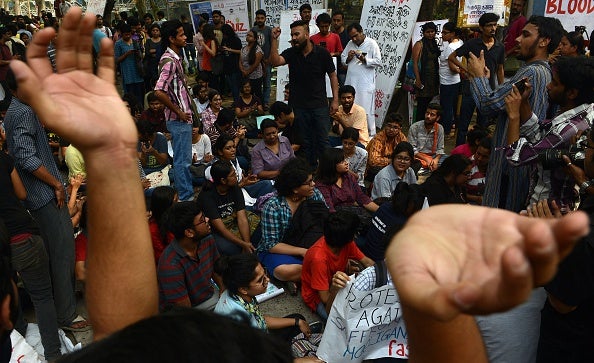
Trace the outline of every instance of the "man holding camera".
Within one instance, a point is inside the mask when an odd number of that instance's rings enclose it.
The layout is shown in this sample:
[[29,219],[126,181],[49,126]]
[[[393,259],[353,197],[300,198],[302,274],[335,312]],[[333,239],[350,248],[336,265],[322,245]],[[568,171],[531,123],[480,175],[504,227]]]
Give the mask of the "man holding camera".
[[[569,153],[571,158],[569,163],[563,161],[562,155],[567,154],[572,138],[590,128],[594,119],[594,93],[592,86],[594,79],[594,60],[583,57],[561,58],[554,65],[552,81],[546,87],[550,102],[560,105],[559,115],[551,120],[539,121],[537,116],[533,113],[528,100],[531,89],[529,83],[523,93],[515,86],[505,100],[508,119],[506,158],[513,166],[531,165],[530,191],[528,204],[532,204],[544,199],[555,200],[562,211],[568,211],[573,209],[576,197],[574,191],[575,182],[571,175],[567,175],[562,168],[575,162],[575,154]],[[520,89],[524,84],[518,83]]]

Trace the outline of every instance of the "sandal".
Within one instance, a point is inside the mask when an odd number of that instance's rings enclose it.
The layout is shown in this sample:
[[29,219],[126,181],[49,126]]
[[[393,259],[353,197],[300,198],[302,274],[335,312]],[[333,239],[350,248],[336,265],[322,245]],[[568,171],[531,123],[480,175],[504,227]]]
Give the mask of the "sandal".
[[291,296],[296,296],[298,291],[297,290],[297,285],[295,282],[289,281],[287,283],[286,281],[286,286],[287,290]]
[[74,332],[82,332],[90,330],[92,326],[91,325],[85,318],[80,315],[77,315],[75,319],[73,320],[69,326],[62,326],[61,328],[64,330]]

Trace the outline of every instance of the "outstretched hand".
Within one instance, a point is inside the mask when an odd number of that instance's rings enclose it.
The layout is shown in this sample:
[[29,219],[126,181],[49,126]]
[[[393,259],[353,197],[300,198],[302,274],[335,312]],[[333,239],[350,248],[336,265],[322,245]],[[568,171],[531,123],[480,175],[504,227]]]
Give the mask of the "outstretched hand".
[[[534,287],[544,284],[554,276],[558,262],[569,253],[576,241],[588,232],[588,217],[581,212],[571,213],[559,219],[531,219],[511,212],[483,207],[451,205],[443,205],[429,208],[414,215],[403,230],[396,236],[386,253],[386,259],[402,303],[421,313],[441,321],[449,321],[461,313],[480,314],[504,311],[525,301]],[[427,220],[431,221],[431,228],[427,227]]]
[[[42,123],[73,143],[82,153],[109,151],[122,146],[134,150],[137,140],[137,132],[131,117],[114,86],[114,54],[112,42],[106,38],[102,39],[96,76],[93,71],[92,36],[96,21],[95,14],[86,13],[83,17],[81,8],[73,7],[65,16],[56,41],[56,64],[57,74],[53,72],[47,53],[49,43],[56,36],[53,28],[44,29],[37,33],[27,51],[27,64],[17,61],[10,62],[18,84],[18,97],[33,108]],[[105,117],[106,110],[110,110],[111,117]]]

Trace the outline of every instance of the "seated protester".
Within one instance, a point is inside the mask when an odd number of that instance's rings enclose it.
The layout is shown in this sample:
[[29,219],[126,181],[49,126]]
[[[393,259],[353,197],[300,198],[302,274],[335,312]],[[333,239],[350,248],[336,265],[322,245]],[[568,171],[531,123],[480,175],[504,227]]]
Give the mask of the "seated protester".
[[391,163],[382,169],[375,177],[371,193],[371,197],[373,200],[377,200],[381,198],[391,198],[397,184],[401,182],[405,182],[409,184],[417,184],[417,178],[415,173],[411,166],[414,156],[414,150],[411,144],[405,141],[400,143],[395,147],[391,156]]
[[66,164],[68,168],[68,178],[72,178],[78,175],[82,175],[86,181],[86,169],[84,159],[81,152],[73,145],[71,143],[66,149],[64,156]]
[[249,79],[244,79],[241,85],[239,98],[235,101],[233,105],[236,117],[237,117],[239,124],[245,126],[248,134],[250,138],[256,138],[258,130],[257,129],[256,116],[263,115],[264,113],[262,102],[257,96],[252,93],[252,87]]
[[358,268],[346,271],[351,259],[357,261],[365,267],[371,266],[375,263],[360,251],[354,241],[354,237],[359,225],[359,219],[356,214],[346,211],[340,211],[330,214],[324,225],[324,235],[312,246],[308,250],[303,260],[302,281],[302,299],[308,307],[326,321],[334,298],[330,289],[332,278],[337,271],[344,271],[349,274],[359,272]]
[[359,185],[363,191],[365,190],[364,177],[367,164],[368,153],[365,149],[358,146],[357,145],[359,137],[359,132],[356,128],[348,127],[343,130],[341,135],[342,145],[337,146],[335,147],[343,150],[344,157],[348,164],[350,173],[357,179]]
[[210,172],[214,186],[201,192],[198,198],[198,202],[208,219],[213,230],[213,235],[218,250],[221,255],[229,256],[241,253],[251,253],[256,250],[251,241],[251,236],[259,224],[259,219],[255,214],[246,212],[242,191],[238,186],[236,171],[227,160],[217,160],[210,168]]
[[146,120],[154,127],[156,132],[160,132],[164,134],[168,134],[169,132],[166,127],[166,123],[164,111],[165,107],[163,103],[158,99],[153,90],[147,94],[148,109],[144,110],[139,117],[139,121]]
[[[259,258],[268,271],[278,280],[292,282],[288,287],[290,293],[296,294],[296,285],[293,283],[301,280],[302,260],[309,246],[314,243],[308,241],[308,247],[300,246],[294,241],[287,241],[290,229],[300,225],[301,221],[297,216],[300,206],[304,205],[306,201],[316,201],[324,203],[324,199],[322,195],[315,187],[312,174],[308,163],[299,157],[291,160],[283,167],[274,184],[278,194],[270,198],[265,204],[261,215],[262,239],[257,249]],[[300,214],[300,218],[307,217]],[[320,238],[321,234],[314,241]]]
[[466,136],[466,143],[456,146],[450,153],[450,155],[460,154],[470,158],[475,154],[479,144],[481,140],[488,136],[488,131],[476,124],[471,130],[469,130]]
[[476,205],[482,205],[482,197],[484,193],[486,181],[487,170],[491,153],[492,142],[490,137],[485,137],[480,142],[475,153],[470,159],[472,163],[471,174],[466,184],[465,189],[466,192],[465,199],[468,203]]
[[209,104],[209,93],[208,88],[199,85],[195,85],[192,90],[194,96],[193,101],[195,104],[197,111],[201,114],[208,108]]
[[205,130],[209,130],[215,123],[222,108],[222,96],[216,91],[210,92],[209,90],[208,97],[209,103],[206,109],[201,113],[200,118]]
[[442,165],[434,172],[427,179],[421,186],[430,206],[441,204],[462,203],[466,203],[465,196],[463,189],[470,177],[472,165],[470,160],[462,155],[454,155],[445,159]]
[[331,213],[341,209],[346,209],[366,215],[365,211],[373,213],[379,208],[367,195],[363,193],[357,182],[357,180],[353,174],[349,172],[349,167],[342,150],[334,148],[329,148],[324,151],[319,160],[318,173],[316,183],[318,189],[322,194]]
[[292,314],[282,318],[262,314],[256,296],[265,292],[270,281],[266,271],[255,255],[251,254],[240,254],[233,256],[224,256],[215,262],[215,271],[221,276],[225,288],[214,310],[215,313],[225,316],[243,323],[247,323],[253,328],[267,331],[271,329],[275,335],[281,336],[284,340],[289,341],[301,332],[309,337],[311,333],[309,324],[301,314]]
[[[345,127],[353,127],[359,131],[359,137],[358,142],[365,148],[369,142],[369,136],[366,112],[364,108],[354,103],[355,97],[355,90],[353,86],[349,85],[344,85],[339,89],[340,104],[337,111],[331,115],[334,125],[332,130],[340,136]],[[330,138],[331,146],[337,146],[337,144],[332,144],[335,137]]]
[[[214,145],[214,152],[217,159],[218,160],[229,162],[235,171],[238,183],[238,186],[244,190],[244,196],[246,205],[253,206],[257,198],[273,191],[271,180],[260,180],[255,174],[244,176],[243,170],[240,164],[239,157],[236,156],[236,151],[235,140],[225,133],[219,137]],[[211,167],[210,166],[205,169],[205,178],[212,182],[213,178],[210,172]]]
[[138,156],[141,162],[144,171],[147,176],[152,173],[160,171],[169,164],[167,141],[166,137],[161,133],[156,132],[153,125],[150,122],[146,121],[138,121],[136,124],[139,134],[139,141],[137,146]]
[[366,174],[366,180],[373,182],[376,174],[382,169],[390,164],[392,160],[392,155],[395,147],[400,143],[407,140],[406,136],[402,131],[402,127],[404,120],[401,115],[394,113],[390,113],[386,117],[382,126],[382,129],[371,139],[366,148],[368,154],[368,158]]
[[303,137],[300,130],[294,125],[295,117],[293,110],[286,102],[275,101],[270,107],[269,111],[278,125],[279,131],[279,135],[286,137],[289,141],[296,156],[300,157],[304,157],[303,149],[301,147],[303,144]]
[[249,165],[249,152],[246,144],[242,143],[244,139],[245,141],[246,129],[244,126],[236,125],[236,119],[233,111],[226,109],[222,109],[218,114],[215,124],[209,128],[203,128],[210,139],[212,147],[213,149],[220,135],[225,134],[234,139],[235,147],[242,150],[237,150],[240,157],[240,163],[244,169],[248,169]]
[[365,243],[363,243],[361,249],[363,253],[374,261],[384,260],[385,255],[385,251],[390,240],[386,238],[389,234],[389,231],[396,226],[402,226],[406,223],[407,219],[422,208],[425,198],[420,185],[416,184],[410,184],[402,182],[397,184],[389,202],[383,203],[375,213],[372,218],[371,224],[365,236]]
[[180,202],[172,205],[166,216],[166,225],[173,234],[175,238],[164,250],[159,260],[157,271],[158,277],[159,299],[161,312],[173,305],[191,307],[204,310],[213,310],[218,300],[219,294],[218,288],[215,283],[221,287],[221,279],[214,272],[214,263],[220,257],[213,237],[212,237],[208,220],[195,202]]
[[[86,192],[86,187],[85,180],[81,174],[76,175],[76,176],[69,179],[69,184],[67,188],[68,201],[67,203],[69,214],[71,218],[72,225],[75,229],[78,227],[82,212],[83,205],[85,205],[86,197],[81,194],[79,196],[79,190],[84,189]],[[80,188],[84,185],[84,188]]]
[[178,194],[171,186],[159,186],[154,189],[150,198],[150,208],[149,229],[154,253],[155,263],[157,265],[161,255],[166,246],[169,245],[174,238],[174,236],[167,228],[165,224],[165,218],[166,212],[172,205],[178,201]]
[[279,136],[277,123],[272,119],[264,119],[260,126],[260,130],[262,138],[252,149],[252,171],[259,179],[274,179],[279,174],[280,170],[286,162],[295,157],[295,155],[289,140],[284,136]]
[[214,158],[212,151],[212,144],[209,137],[204,132],[203,125],[201,122],[197,130],[197,131],[192,134],[192,165],[189,167],[192,178],[192,182],[194,186],[200,186],[204,184],[205,180],[205,168],[211,163]]
[[422,168],[432,171],[436,170],[443,160],[441,160],[444,154],[444,130],[442,125],[438,123],[441,113],[441,106],[436,103],[430,103],[427,107],[424,120],[419,121],[412,124],[409,129],[408,140],[414,149],[415,155],[415,160],[419,161]]
[[138,121],[141,114],[143,110],[143,106],[140,104],[141,100],[137,99],[134,95],[130,93],[127,93],[122,96],[122,101],[123,101],[130,112],[135,121]]

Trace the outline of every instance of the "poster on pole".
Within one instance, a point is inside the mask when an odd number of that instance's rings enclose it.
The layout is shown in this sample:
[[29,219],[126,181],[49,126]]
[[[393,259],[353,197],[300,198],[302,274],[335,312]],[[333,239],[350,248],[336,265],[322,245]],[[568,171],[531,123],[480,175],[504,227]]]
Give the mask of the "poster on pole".
[[508,10],[511,4],[511,0],[459,0],[458,17],[458,27],[478,27],[478,19],[485,13],[494,13],[500,16],[498,23],[498,25],[503,26],[507,25],[506,8],[506,1]]
[[[279,55],[286,49],[292,46],[290,42],[290,24],[293,22],[301,19],[298,10],[287,10],[281,12],[281,20],[280,22],[281,34],[279,38]],[[277,72],[277,81],[276,100],[284,100],[284,95],[283,93],[285,85],[289,83],[289,73],[288,66],[284,65],[276,68]],[[310,29],[310,36],[313,35],[312,29],[316,29],[315,20],[319,14],[326,12],[331,14],[331,9],[314,9],[312,12],[312,18],[309,23]],[[329,79],[326,74],[327,95],[329,91],[329,97],[332,97],[331,89],[329,89]]]
[[242,41],[245,45],[245,36],[250,28],[249,16],[247,4],[247,0],[212,0],[189,4],[189,10],[192,17],[192,21],[195,31],[197,31],[199,22],[199,14],[206,12],[212,19],[212,10],[219,10],[225,18],[225,22],[232,27]]
[[104,11],[106,3],[106,0],[90,0],[87,2],[86,11],[88,13],[90,13],[103,16]]
[[344,289],[339,291],[334,300],[327,322],[324,333],[316,354],[323,361],[335,363],[357,363],[369,359],[374,359],[387,357],[404,359],[408,359],[408,344],[406,327],[402,318],[401,304],[395,288],[389,285],[385,285],[369,291],[361,291],[354,289],[353,278]]
[[[306,2],[298,0],[256,0],[251,4],[255,4],[252,8],[253,16],[255,20],[255,10],[262,9],[266,11],[266,25],[273,27],[279,26],[280,24],[281,12],[287,10],[298,10],[301,5]],[[327,0],[312,0],[308,2],[314,10],[327,8]]]
[[411,38],[413,29],[421,6],[421,1],[407,0],[366,0],[363,7],[360,23],[366,35],[378,42],[382,56],[383,66],[376,68],[375,120],[376,126],[381,127],[389,106],[392,99],[397,80],[400,73]]
[[576,30],[576,27],[584,26],[588,35],[594,30],[594,1],[586,0],[573,1],[563,0],[547,0],[545,8],[545,16],[553,17],[559,19],[565,30],[570,31]]

